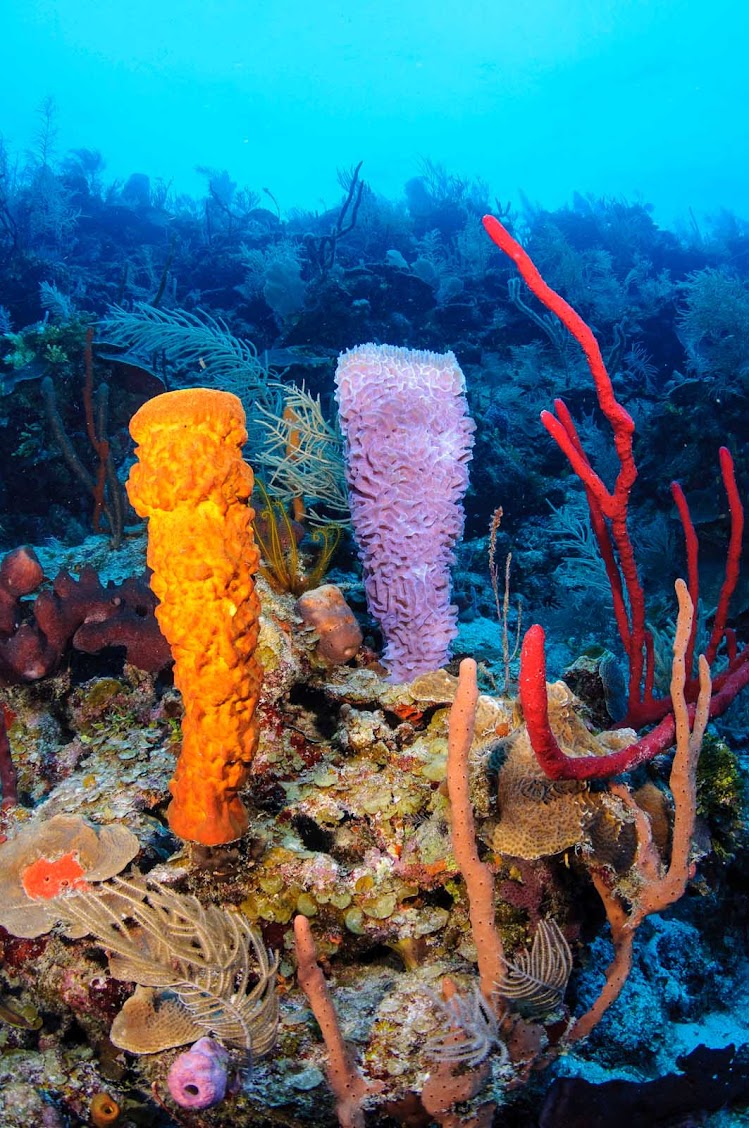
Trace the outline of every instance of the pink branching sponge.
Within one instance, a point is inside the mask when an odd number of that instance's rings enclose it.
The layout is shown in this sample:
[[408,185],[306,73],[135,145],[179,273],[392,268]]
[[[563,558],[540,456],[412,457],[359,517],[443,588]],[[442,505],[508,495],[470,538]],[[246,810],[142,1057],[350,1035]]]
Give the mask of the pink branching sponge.
[[365,588],[370,612],[380,623],[387,643],[384,655],[393,682],[403,682],[444,665],[448,657],[449,645],[457,632],[457,609],[450,604],[452,549],[464,527],[462,500],[467,484],[475,426],[467,413],[464,378],[454,356],[367,343],[339,356],[336,378],[339,413],[346,446],[347,475],[353,524],[364,568]]

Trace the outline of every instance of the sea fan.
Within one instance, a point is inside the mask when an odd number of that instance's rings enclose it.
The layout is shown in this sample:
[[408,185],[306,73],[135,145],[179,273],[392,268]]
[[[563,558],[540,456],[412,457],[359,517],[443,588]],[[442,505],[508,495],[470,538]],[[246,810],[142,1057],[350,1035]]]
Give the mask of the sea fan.
[[[341,435],[336,425],[325,420],[319,396],[313,396],[303,387],[286,386],[283,390],[283,411],[272,411],[261,405],[259,422],[264,431],[263,445],[255,453],[255,458],[265,471],[274,495],[288,503],[298,496],[322,503],[334,513],[338,522],[348,519],[349,509]],[[314,524],[330,523],[330,517],[318,515],[313,508],[306,516]]]
[[568,944],[555,920],[541,920],[538,925],[530,952],[526,950],[519,954],[515,961],[507,961],[506,971],[497,987],[502,998],[513,1000],[526,1014],[537,1016],[549,1014],[560,1004],[564,996],[572,967],[572,955]]
[[[275,976],[278,960],[269,953],[256,929],[239,913],[213,905],[203,906],[195,897],[173,891],[137,873],[126,879],[119,878],[92,890],[72,893],[59,900],[59,914],[64,927],[73,924],[79,936],[85,930],[108,952],[111,976],[158,990],[148,1018],[148,1039],[154,1040],[153,1026],[161,1013],[166,1018],[176,999],[193,1025],[202,1034],[211,1033],[227,1044],[237,1045],[260,1057],[269,1051],[275,1042],[277,1019]],[[129,1023],[125,1048],[137,1051],[138,1034]],[[158,1009],[162,1001],[171,1005]]]
[[431,1036],[426,1042],[425,1049],[426,1055],[440,1062],[456,1062],[474,1068],[487,1058],[492,1049],[497,1049],[500,1063],[505,1064],[509,1059],[507,1048],[500,1038],[500,1028],[503,1016],[498,1017],[491,1002],[486,1000],[476,984],[468,995],[463,995],[457,992],[445,1000],[431,991],[427,992],[437,1006],[447,1029]]
[[194,313],[180,309],[165,310],[138,301],[130,311],[114,304],[99,325],[99,339],[103,342],[126,347],[134,352],[148,356],[155,353],[164,354],[169,363],[179,370],[188,386],[198,381],[235,392],[249,407],[255,398],[273,405],[276,401],[269,388],[270,374],[252,342],[235,337],[224,322],[202,311]]

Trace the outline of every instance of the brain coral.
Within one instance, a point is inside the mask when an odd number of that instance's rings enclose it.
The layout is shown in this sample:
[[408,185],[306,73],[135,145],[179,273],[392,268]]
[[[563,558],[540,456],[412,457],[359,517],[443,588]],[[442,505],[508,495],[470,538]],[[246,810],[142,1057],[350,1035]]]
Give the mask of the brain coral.
[[450,603],[450,570],[453,546],[463,530],[462,498],[468,483],[467,463],[472,453],[474,424],[467,414],[464,377],[452,353],[441,354],[368,344],[341,354],[336,374],[339,413],[346,446],[348,482],[352,519],[362,558],[369,609],[381,625],[387,643],[384,658],[394,682],[402,682],[444,665],[456,628],[457,611]]
[[[573,780],[550,781],[539,765],[524,726],[513,738],[509,746],[506,760],[499,773],[498,790],[500,821],[494,832],[493,847],[499,853],[534,861],[578,846],[601,855],[600,861],[608,863],[613,859],[608,838],[618,839],[623,826],[630,818],[618,800],[606,791],[592,792],[584,782]],[[568,756],[603,754],[624,746],[634,738],[629,729],[593,735],[574,711],[580,704],[563,681],[548,686],[550,722],[556,738]]]

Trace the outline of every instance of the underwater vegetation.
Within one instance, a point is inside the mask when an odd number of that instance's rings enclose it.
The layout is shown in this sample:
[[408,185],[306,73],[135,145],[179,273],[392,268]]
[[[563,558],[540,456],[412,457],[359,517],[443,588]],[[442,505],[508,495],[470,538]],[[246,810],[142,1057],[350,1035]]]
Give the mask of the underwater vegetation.
[[[654,1124],[749,1105],[746,981],[746,586],[741,573],[747,429],[745,227],[725,216],[713,235],[660,232],[645,207],[579,197],[569,209],[490,215],[480,189],[427,164],[399,206],[377,198],[357,166],[342,177],[342,204],[325,215],[282,215],[214,171],[201,209],[138,176],[106,193],[82,156],[49,175],[60,224],[34,228],[28,183],[1,177],[2,436],[14,436],[0,494],[4,554],[0,566],[0,1122],[8,1124],[424,1126],[631,1124],[645,1103]],[[675,521],[659,496],[670,480]],[[715,1015],[725,1036],[709,1042]]]
[[[287,592],[298,597],[313,588],[317,588],[328,570],[343,531],[340,525],[330,523],[310,531],[308,549],[314,546],[315,554],[300,551],[299,542],[306,536],[302,522],[291,518],[285,502],[270,496],[265,486],[256,479],[255,486],[261,500],[253,522],[253,533],[261,554],[260,573],[277,592]],[[305,517],[303,505],[296,507],[300,518]]]

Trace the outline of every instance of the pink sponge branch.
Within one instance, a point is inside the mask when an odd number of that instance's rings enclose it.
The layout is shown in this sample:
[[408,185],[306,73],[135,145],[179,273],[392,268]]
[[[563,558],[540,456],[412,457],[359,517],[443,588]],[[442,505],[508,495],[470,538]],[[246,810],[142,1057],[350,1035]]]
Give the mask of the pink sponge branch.
[[377,1083],[371,1084],[362,1076],[344,1039],[330,991],[317,959],[316,949],[309,922],[302,914],[297,914],[294,919],[295,952],[297,961],[297,978],[320,1028],[324,1043],[328,1053],[328,1080],[336,1100],[336,1109],[340,1128],[364,1128],[365,1120],[362,1104],[367,1095],[379,1087]]
[[463,659],[460,664],[457,689],[449,720],[447,779],[451,810],[451,840],[456,862],[466,885],[472,933],[476,944],[481,990],[486,1001],[491,1006],[506,965],[501,936],[495,926],[494,877],[490,867],[480,859],[469,786],[469,757],[475,729],[475,718],[478,701],[477,668],[474,659]]

